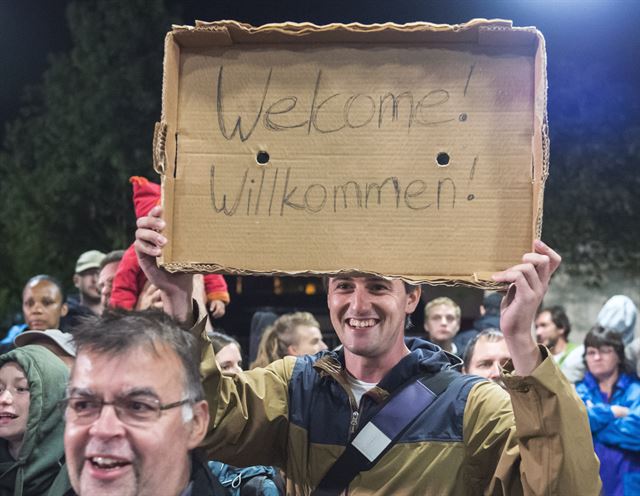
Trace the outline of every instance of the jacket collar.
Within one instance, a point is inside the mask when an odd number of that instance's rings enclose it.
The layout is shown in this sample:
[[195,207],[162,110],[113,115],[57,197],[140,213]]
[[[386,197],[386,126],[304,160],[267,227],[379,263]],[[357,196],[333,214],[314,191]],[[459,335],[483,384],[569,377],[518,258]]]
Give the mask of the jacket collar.
[[[630,374],[620,373],[616,383],[613,388],[611,398],[615,395],[617,391],[625,391],[629,385],[633,380]],[[600,390],[598,381],[588,370],[585,374],[584,381],[589,389],[594,390],[599,392],[604,399],[606,399]]]
[[[390,394],[410,379],[419,376],[435,373],[446,368],[461,369],[462,361],[459,357],[444,351],[436,345],[419,338],[405,338],[405,343],[411,352],[401,359],[382,380],[378,383],[377,387],[366,393],[378,402],[384,400]],[[313,366],[322,376],[329,376],[349,391],[345,365],[344,352],[341,347],[338,351],[326,351],[321,353]]]

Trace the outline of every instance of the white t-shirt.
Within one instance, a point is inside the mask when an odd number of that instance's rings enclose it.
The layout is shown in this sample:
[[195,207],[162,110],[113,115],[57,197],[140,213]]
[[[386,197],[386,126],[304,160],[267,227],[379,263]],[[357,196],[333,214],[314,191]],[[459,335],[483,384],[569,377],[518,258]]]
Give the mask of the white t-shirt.
[[347,373],[348,381],[357,403],[359,405],[362,397],[365,393],[375,387],[378,383],[370,383],[359,380],[352,376],[351,374]]

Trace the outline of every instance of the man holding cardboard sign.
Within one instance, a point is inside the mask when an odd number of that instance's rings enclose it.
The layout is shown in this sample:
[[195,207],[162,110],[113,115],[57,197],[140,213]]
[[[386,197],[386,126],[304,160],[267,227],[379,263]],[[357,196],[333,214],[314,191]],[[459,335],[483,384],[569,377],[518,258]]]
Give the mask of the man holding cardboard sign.
[[[521,263],[494,275],[494,281],[511,285],[502,305],[500,325],[513,360],[502,374],[507,393],[496,384],[456,372],[461,362],[423,340],[404,338],[405,319],[420,301],[420,289],[397,280],[363,275],[343,275],[329,278],[328,303],[331,321],[344,347],[339,353],[324,351],[314,356],[289,357],[229,379],[220,375],[210,346],[203,346],[201,373],[212,416],[209,432],[203,444],[211,457],[236,465],[273,464],[284,468],[292,490],[304,494],[337,494],[348,488],[349,494],[600,494],[600,482],[585,409],[545,349],[537,346],[530,332],[535,313],[561,260],[558,254],[538,240],[532,253],[524,255]],[[154,261],[169,240],[161,234],[165,226],[160,206],[138,221],[135,245],[141,265],[150,281],[164,291],[171,314],[180,320],[190,320],[192,313],[190,275],[165,273]],[[192,329],[207,343],[200,323]]]

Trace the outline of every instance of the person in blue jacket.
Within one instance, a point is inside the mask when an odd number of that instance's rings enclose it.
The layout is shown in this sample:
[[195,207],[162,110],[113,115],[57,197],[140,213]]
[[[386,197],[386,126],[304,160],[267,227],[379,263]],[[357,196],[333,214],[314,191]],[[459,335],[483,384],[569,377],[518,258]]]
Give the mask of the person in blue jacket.
[[640,495],[640,380],[633,374],[625,360],[624,344],[620,334],[613,330],[597,326],[589,331],[584,342],[585,352],[584,359],[588,371],[583,380],[576,385],[577,392],[586,404],[596,453],[600,460],[600,473],[603,485],[603,492],[606,496],[633,495]]

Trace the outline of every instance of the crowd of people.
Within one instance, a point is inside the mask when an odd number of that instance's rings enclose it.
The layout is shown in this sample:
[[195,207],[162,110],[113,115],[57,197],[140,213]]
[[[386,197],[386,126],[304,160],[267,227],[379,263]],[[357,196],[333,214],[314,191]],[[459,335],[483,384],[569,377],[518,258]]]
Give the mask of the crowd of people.
[[[570,340],[571,325],[569,317],[561,305],[541,306],[536,313],[534,324],[537,342],[546,347],[566,378],[572,383],[586,406],[596,454],[600,461],[600,472],[604,495],[625,495],[640,494],[640,375],[640,340],[635,336],[638,308],[626,295],[614,295],[603,305],[592,328],[588,332],[582,344]],[[460,307],[450,298],[436,298],[425,305],[425,329],[428,339],[463,359],[462,371],[466,374],[479,375],[503,385],[500,368],[511,358],[500,327],[499,300],[497,293],[488,293],[480,311],[481,317],[475,321],[472,329],[460,332]]]
[[10,328],[0,346],[0,495],[128,495],[317,494],[544,494],[617,495],[640,494],[640,341],[635,335],[637,308],[630,298],[618,294],[606,302],[582,344],[570,340],[571,322],[562,306],[542,304],[551,277],[561,258],[541,241],[516,266],[494,275],[496,281],[510,285],[509,297],[487,292],[471,329],[461,329],[461,309],[453,299],[441,297],[425,302],[423,335],[408,337],[404,331],[410,316],[421,301],[421,288],[395,279],[346,274],[325,279],[331,324],[341,344],[329,351],[318,320],[306,311],[261,318],[256,347],[246,365],[238,340],[214,328],[214,320],[223,315],[230,298],[223,276],[166,273],[154,262],[166,240],[157,186],[141,178],[132,178],[139,226],[133,246],[106,254],[93,249],[79,255],[72,278],[78,297],[68,297],[61,282],[43,273],[27,280],[23,290],[23,322]]

